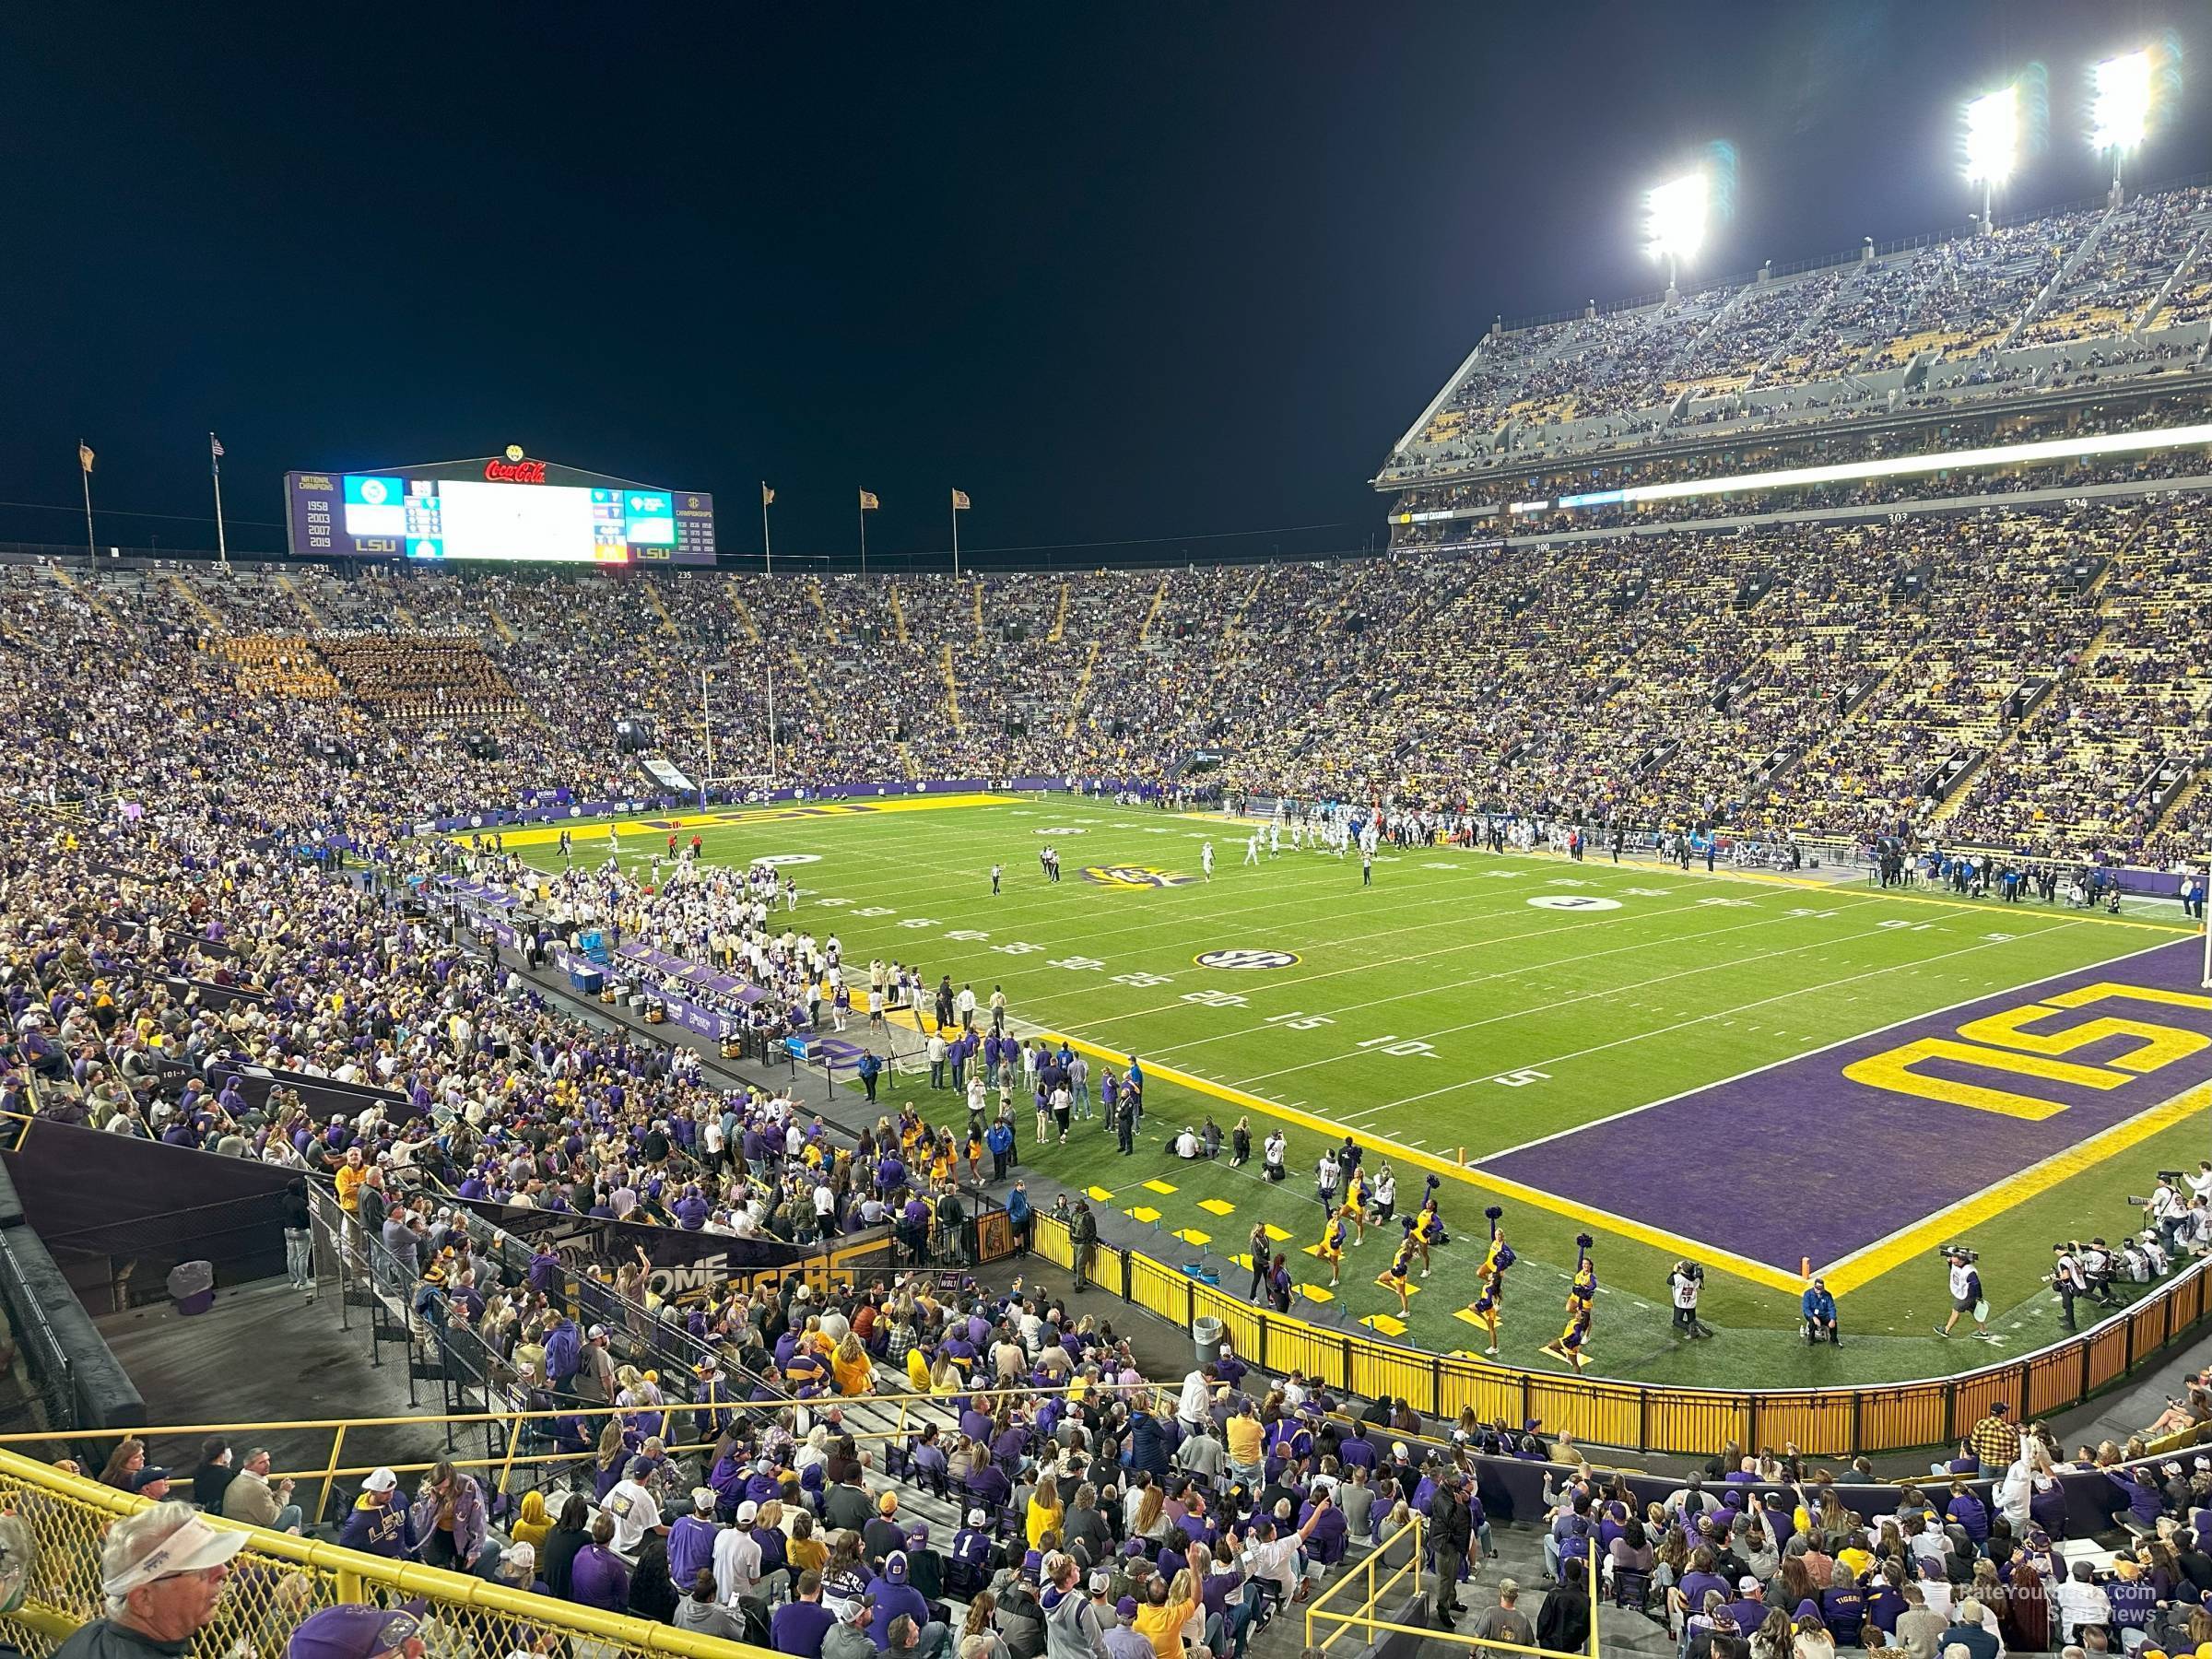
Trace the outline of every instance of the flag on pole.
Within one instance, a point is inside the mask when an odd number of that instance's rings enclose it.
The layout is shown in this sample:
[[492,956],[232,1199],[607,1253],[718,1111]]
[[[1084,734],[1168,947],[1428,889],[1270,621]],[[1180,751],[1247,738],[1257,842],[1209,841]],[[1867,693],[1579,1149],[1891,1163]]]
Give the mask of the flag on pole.
[[859,505],[862,512],[879,509],[879,500],[875,493],[864,488],[859,490]]
[[94,469],[95,453],[81,439],[78,449],[78,456],[82,471],[87,475],[90,475]]
[[969,510],[971,505],[971,499],[965,491],[956,488],[951,491],[953,511]]
[[760,487],[761,492],[761,501],[763,506],[771,505],[775,498],[775,491],[763,481]]
[[210,435],[211,457],[211,466],[215,472],[219,473],[219,460],[226,453],[224,448],[212,431]]

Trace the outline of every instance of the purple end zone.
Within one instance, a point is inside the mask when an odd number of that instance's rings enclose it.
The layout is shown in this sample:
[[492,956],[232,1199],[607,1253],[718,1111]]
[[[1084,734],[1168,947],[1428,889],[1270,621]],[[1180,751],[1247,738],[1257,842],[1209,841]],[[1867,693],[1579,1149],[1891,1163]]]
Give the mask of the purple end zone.
[[[1483,1171],[1793,1272],[1801,1255],[1830,1264],[2212,1077],[2212,1010],[2119,995],[2018,1020],[2024,1037],[2053,1037],[2102,1017],[2171,1029],[2166,1063],[2138,1074],[2113,1064],[2147,1049],[2143,1034],[2111,1033],[2042,1060],[2013,1049],[1994,1052],[2043,1068],[2087,1065],[2115,1083],[2108,1088],[1924,1053],[1903,1070],[1896,1051],[1932,1039],[1970,1045],[1959,1027],[2103,982],[2202,996],[2202,942],[2184,939],[2125,959],[2067,973],[1911,1021],[1485,1160]],[[1937,1098],[1924,1092],[1963,1084],[2065,1108],[2037,1121]],[[1729,1171],[1753,1179],[1666,1181],[1663,1171]],[[1887,1085],[1846,1077],[1845,1069],[1872,1060],[1889,1077]]]

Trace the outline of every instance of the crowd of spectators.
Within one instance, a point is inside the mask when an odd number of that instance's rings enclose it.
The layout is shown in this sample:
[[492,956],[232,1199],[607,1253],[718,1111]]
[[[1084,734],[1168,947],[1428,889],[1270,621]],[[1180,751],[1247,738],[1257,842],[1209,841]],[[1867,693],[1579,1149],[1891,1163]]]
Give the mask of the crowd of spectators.
[[[1847,542],[1815,533],[1584,548],[1570,559],[1510,547],[1478,568],[1412,559],[1107,576],[770,584],[703,575],[592,587],[505,577],[289,583],[242,599],[218,576],[84,583],[8,568],[0,694],[21,736],[0,762],[0,955],[10,1019],[0,1105],[263,1159],[333,1183],[350,1246],[372,1258],[424,1342],[465,1334],[535,1396],[617,1406],[611,1430],[568,1412],[547,1432],[578,1491],[494,1518],[465,1474],[437,1470],[409,1501],[374,1475],[346,1520],[348,1540],[679,1623],[827,1654],[837,1630],[968,1659],[1046,1651],[1058,1618],[1235,1653],[1265,1601],[1289,1601],[1355,1543],[1383,1545],[1418,1512],[1474,1565],[1482,1521],[1457,1458],[1347,1430],[1297,1380],[1260,1399],[1240,1395],[1233,1355],[1158,1408],[1111,1327],[1065,1299],[895,1278],[819,1300],[792,1283],[678,1304],[655,1293],[646,1262],[604,1264],[625,1322],[581,1323],[553,1267],[511,1280],[470,1202],[769,1240],[819,1238],[886,1224],[939,1236],[962,1149],[901,1113],[848,1144],[781,1093],[715,1087],[690,1053],[585,1026],[406,899],[447,873],[505,887],[560,932],[601,924],[740,971],[790,1009],[827,975],[836,943],[781,927],[743,876],[605,871],[525,872],[491,844],[447,854],[405,834],[430,794],[477,804],[524,779],[584,787],[614,759],[596,733],[600,665],[629,652],[670,668],[669,721],[700,654],[759,655],[756,618],[813,615],[819,637],[778,626],[808,669],[802,705],[832,756],[844,721],[911,697],[915,761],[986,760],[1007,744],[932,749],[930,734],[1047,711],[1039,743],[1159,773],[1192,747],[1220,741],[1252,787],[1389,801],[1409,836],[1443,833],[1476,796],[1609,813],[1689,816],[1730,806],[1729,763],[1829,735],[1839,700],[1886,670],[1889,682],[1858,716],[1896,740],[1860,746],[1832,774],[1872,799],[2005,698],[2017,679],[2140,686],[2174,751],[2195,737],[2202,700],[2150,665],[2202,610],[2195,509],[2169,503],[2136,523],[2122,510],[1870,526]],[[1810,1479],[1773,1504],[1764,1471],[1640,1517],[1596,1481],[1556,1488],[1557,1588],[1532,1628],[1571,1646],[1577,1558],[1649,1573],[1692,1641],[1782,1640],[1730,1602],[1773,1603],[1797,1643],[1906,1629],[1918,1603],[1963,1628],[2030,1618],[2041,1584],[2063,1637],[2126,1624],[2109,1583],[2061,1594],[2033,1507],[2060,1458],[1994,1460],[2005,1477],[1983,1535],[1958,1494],[1886,1517],[1853,1516]],[[376,628],[401,637],[465,636],[535,706],[591,708],[577,727],[489,709],[512,750],[493,759],[438,746],[404,720],[354,722],[218,649],[219,631]],[[864,1461],[833,1408],[894,1386],[944,1400],[954,1423]],[[642,1319],[680,1329],[706,1368],[679,1401],[645,1372]],[[285,1078],[375,1085],[392,1103],[333,1122],[303,1112]],[[116,1536],[118,1610],[134,1606],[130,1564],[185,1524],[159,1511]],[[2151,1535],[2137,1550],[2139,1577],[2177,1588],[2201,1556]],[[2069,591],[2057,561],[2085,549],[2114,565],[2107,591]],[[2153,1535],[2174,1494],[2131,1472],[2124,1504]],[[957,1509],[944,1542],[900,1515],[900,1490]],[[1865,566],[1932,571],[1934,588],[1910,598],[1863,580]],[[267,1065],[278,1088],[253,1108],[223,1063]],[[296,854],[343,839],[369,882]],[[688,1435],[711,1442],[696,1465],[668,1452]],[[1517,1640],[1511,1595],[1488,1633]],[[1827,809],[1784,791],[1786,817]],[[163,1057],[193,1075],[161,1088]]]
[[[795,579],[665,576],[618,582],[472,575],[300,579],[286,599],[345,619],[344,632],[251,635],[342,666],[342,698],[287,677],[206,619],[239,604],[219,576],[64,582],[33,567],[10,569],[13,702],[51,763],[22,767],[28,796],[132,802],[158,816],[206,779],[219,808],[251,803],[295,843],[383,838],[434,813],[479,810],[565,786],[582,799],[630,797],[657,788],[616,745],[616,722],[641,716],[657,750],[733,799],[768,779],[766,649],[747,632],[763,614],[781,617],[775,772],[807,782],[1045,775],[1170,784],[1196,765],[1241,794],[1524,813],[1643,830],[1695,825],[1844,838],[1944,824],[1944,839],[2042,858],[2167,863],[2188,854],[2205,807],[2193,773],[2207,751],[2200,502],[2181,499],[2004,507],[1938,517],[1752,525],[1739,531],[1330,561],[1077,575]],[[155,746],[142,734],[165,723],[194,743]],[[699,699],[698,665],[728,664]]]
[[[1727,285],[1567,322],[1493,332],[1455,378],[1437,408],[1385,465],[1383,477],[1416,484],[1425,476],[1498,465],[1547,452],[1591,453],[1633,448],[1663,434],[1704,425],[1786,426],[1900,394],[1910,407],[2011,396],[2092,373],[2099,378],[2164,368],[2204,345],[2177,332],[2202,319],[2211,289],[2192,257],[2211,220],[2203,186],[2135,196],[2121,206],[2070,209],[1985,232],[1978,226],[1876,259],[1839,264],[1794,279]],[[1905,382],[1905,366],[1924,356],[1937,366],[1924,386]]]

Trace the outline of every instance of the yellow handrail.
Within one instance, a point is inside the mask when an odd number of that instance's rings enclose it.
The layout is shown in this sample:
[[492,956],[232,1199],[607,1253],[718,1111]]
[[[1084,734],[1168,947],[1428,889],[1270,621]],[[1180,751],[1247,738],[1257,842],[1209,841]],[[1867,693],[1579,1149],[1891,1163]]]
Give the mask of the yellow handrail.
[[[64,1431],[23,1431],[0,1434],[0,1447],[65,1440],[91,1441],[115,1439],[378,1428],[465,1425],[576,1416],[591,1418],[638,1414],[673,1416],[729,1411],[771,1411],[790,1404],[818,1408],[837,1406],[912,1404],[951,1397],[900,1393],[853,1396],[829,1395],[807,1401],[779,1400],[756,1402],[733,1399],[710,1404],[668,1400],[658,1406],[586,1406],[428,1415],[422,1414],[385,1417],[74,1429]],[[1102,1382],[1085,1384],[959,1389],[959,1398],[1025,1398],[1046,1394],[1117,1390],[1121,1384]],[[1169,1385],[1146,1382],[1140,1385],[1163,1394]]]
[[[1377,1602],[1410,1570],[1414,1576],[1413,1594],[1420,1594],[1424,1520],[1416,1514],[1409,1527],[1369,1551],[1362,1564],[1366,1592],[1360,1603],[1361,1612],[1371,1614]],[[1307,1606],[1304,1645],[1315,1647],[1314,1624],[1318,1618],[1337,1627],[1317,1644],[1324,1653],[1347,1630],[1355,1628],[1358,1615],[1348,1616],[1328,1611],[1328,1605],[1355,1581],[1353,1574],[1346,1574]],[[1389,1550],[1402,1537],[1412,1544],[1408,1559],[1379,1588],[1374,1582],[1374,1573]]]
[[[208,1524],[249,1535],[248,1547],[236,1558],[213,1622],[197,1639],[201,1652],[227,1651],[241,1640],[262,1652],[278,1648],[300,1621],[321,1607],[346,1602],[425,1600],[438,1623],[454,1625],[472,1649],[507,1652],[518,1629],[548,1630],[600,1643],[618,1655],[668,1654],[686,1659],[730,1659],[735,1654],[767,1655],[767,1651],[686,1632],[651,1619],[606,1612],[415,1562],[392,1559],[207,1515]],[[75,1628],[101,1614],[97,1577],[99,1536],[114,1519],[147,1508],[147,1500],[0,1450],[0,1489],[18,1516],[31,1525],[38,1547],[24,1606],[10,1617],[44,1634]]]
[[[1410,1568],[1414,1574],[1414,1594],[1420,1594],[1420,1566],[1424,1553],[1423,1518],[1416,1514],[1409,1528],[1371,1551],[1365,1561],[1367,1593],[1358,1612],[1339,1612],[1327,1606],[1356,1576],[1348,1573],[1307,1606],[1305,1645],[1327,1653],[1332,1643],[1348,1629],[1359,1629],[1373,1641],[1376,1632],[1399,1633],[1479,1649],[1524,1655],[1529,1659],[1600,1659],[1600,1571],[1594,1536],[1585,1559],[1590,1612],[1588,1646],[1582,1653],[1570,1653],[1488,1638],[1481,1640],[1452,1629],[1397,1623],[1376,1617],[1373,1609]],[[1378,1586],[1373,1582],[1373,1573],[1384,1554],[1404,1536],[1413,1539],[1412,1556]],[[1314,1629],[1317,1620],[1336,1628],[1316,1645]],[[1438,1575],[1455,1569],[1440,1560],[1435,1569]]]

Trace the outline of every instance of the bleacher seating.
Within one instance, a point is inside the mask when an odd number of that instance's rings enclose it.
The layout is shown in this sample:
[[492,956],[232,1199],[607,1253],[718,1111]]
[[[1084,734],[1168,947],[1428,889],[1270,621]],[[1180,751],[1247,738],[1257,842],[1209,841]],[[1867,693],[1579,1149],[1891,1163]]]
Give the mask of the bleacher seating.
[[1445,389],[1433,414],[1388,458],[1378,483],[1393,488],[1556,457],[1620,453],[1693,431],[1797,429],[1901,395],[1916,406],[1936,387],[1953,404],[2009,397],[2091,366],[2101,379],[2160,372],[2202,351],[2202,333],[2184,333],[2212,307],[2204,241],[2212,218],[2202,185],[2132,197],[2121,206],[2065,209],[1983,233],[1971,229],[1897,251],[1771,280],[1731,280],[1666,300],[1563,322],[1492,331]]

